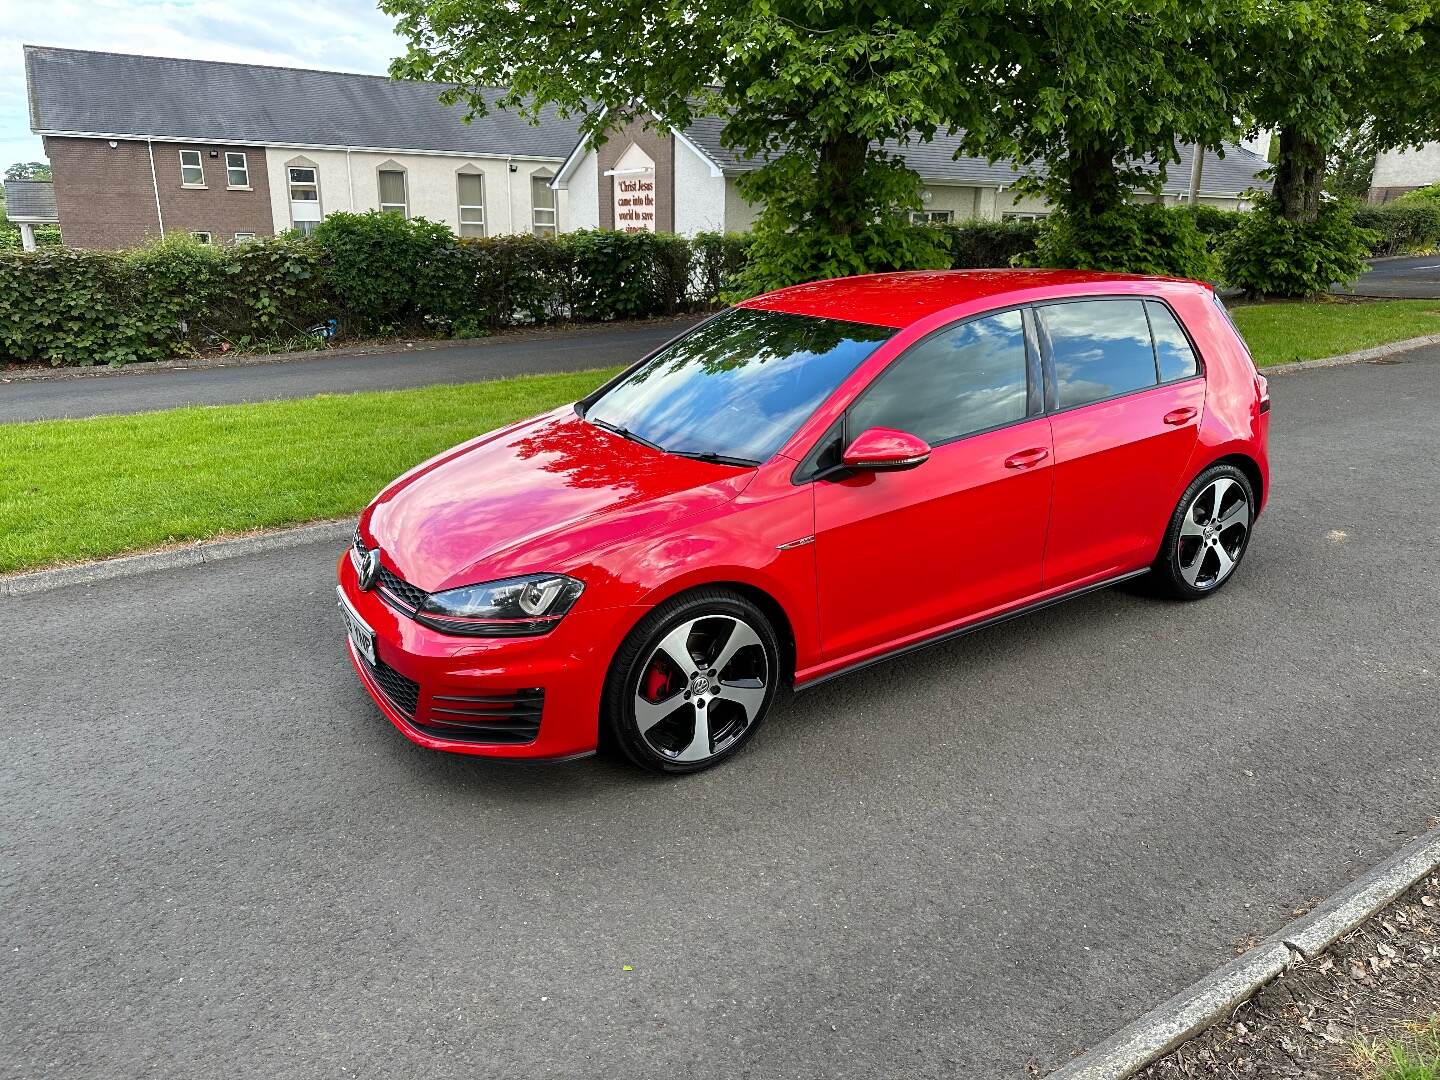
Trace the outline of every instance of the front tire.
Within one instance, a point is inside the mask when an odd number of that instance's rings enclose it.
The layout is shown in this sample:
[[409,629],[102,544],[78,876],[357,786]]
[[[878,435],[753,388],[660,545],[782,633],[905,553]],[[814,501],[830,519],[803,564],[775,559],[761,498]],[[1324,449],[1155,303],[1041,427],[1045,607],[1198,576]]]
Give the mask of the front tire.
[[709,768],[737,752],[756,732],[770,710],[780,679],[780,655],[775,632],[760,608],[741,595],[719,588],[685,593],[658,606],[636,625],[616,653],[605,689],[603,714],[614,741],[636,765],[659,773],[682,774]]
[[1232,465],[1224,464],[1208,467],[1186,488],[1170,520],[1153,572],[1163,592],[1177,599],[1192,600],[1213,594],[1232,578],[1248,546],[1254,519],[1254,493],[1246,473]]

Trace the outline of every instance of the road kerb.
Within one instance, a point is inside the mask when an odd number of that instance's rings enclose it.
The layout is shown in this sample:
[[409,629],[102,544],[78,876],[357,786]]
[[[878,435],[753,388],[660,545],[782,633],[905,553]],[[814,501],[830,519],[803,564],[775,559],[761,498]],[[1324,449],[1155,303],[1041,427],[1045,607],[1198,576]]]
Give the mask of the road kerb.
[[1393,342],[1363,350],[1316,359],[1261,367],[1260,371],[1264,376],[1281,375],[1320,368],[1339,366],[1381,359],[1391,355],[1433,345],[1440,345],[1440,333]]
[[1126,1080],[1241,1005],[1299,958],[1311,958],[1360,925],[1440,866],[1440,831],[1439,827],[1422,836],[1312,911],[1250,950],[1230,964],[1209,975],[1047,1076],[1049,1080]]
[[196,542],[185,546],[26,573],[0,578],[0,596],[22,596],[73,585],[90,584],[153,571],[185,567],[311,543],[348,540],[355,526],[355,518],[321,522],[231,538]]

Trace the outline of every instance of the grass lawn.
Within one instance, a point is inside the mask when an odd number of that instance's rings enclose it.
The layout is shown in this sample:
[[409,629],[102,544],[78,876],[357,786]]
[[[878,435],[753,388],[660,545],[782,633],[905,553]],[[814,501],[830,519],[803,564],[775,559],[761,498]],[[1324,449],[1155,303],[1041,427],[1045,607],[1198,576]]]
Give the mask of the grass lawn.
[[1321,358],[1360,350],[1399,340],[1440,333],[1440,300],[1397,300],[1369,302],[1307,301],[1231,306],[1231,313],[1251,349],[1258,366]]
[[357,512],[390,480],[413,465],[472,436],[578,398],[611,375],[612,371],[536,376],[467,385],[313,398],[235,406],[191,407],[138,415],[0,425],[0,574],[262,528],[342,516]]
[[1405,1024],[1397,1036],[1388,1039],[1363,1041],[1352,1046],[1351,1063],[1359,1075],[1374,1080],[1440,1080],[1440,1013],[1427,1020]]

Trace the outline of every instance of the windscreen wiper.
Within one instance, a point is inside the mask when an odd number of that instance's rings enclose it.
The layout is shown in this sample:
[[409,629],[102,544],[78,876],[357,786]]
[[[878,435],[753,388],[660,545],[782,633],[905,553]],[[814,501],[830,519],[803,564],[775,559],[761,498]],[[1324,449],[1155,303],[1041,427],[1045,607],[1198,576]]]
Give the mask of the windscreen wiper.
[[604,420],[593,418],[586,418],[594,425],[651,449],[663,452],[663,448],[657,444],[637,434],[625,427],[612,424]]
[[706,462],[739,467],[756,467],[760,464],[758,460],[747,458],[720,454],[708,451],[690,451],[668,450],[666,452],[672,455]]

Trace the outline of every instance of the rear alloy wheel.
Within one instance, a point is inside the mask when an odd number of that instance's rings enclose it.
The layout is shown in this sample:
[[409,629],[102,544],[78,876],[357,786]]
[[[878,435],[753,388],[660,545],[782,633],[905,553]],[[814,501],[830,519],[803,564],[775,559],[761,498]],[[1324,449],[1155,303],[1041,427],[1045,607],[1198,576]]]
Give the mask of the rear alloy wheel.
[[778,650],[774,633],[761,611],[743,597],[720,590],[707,590],[678,598],[656,609],[634,630],[617,655],[606,696],[607,712],[615,739],[633,761],[656,772],[681,773],[705,769],[733,753],[754,734],[771,706],[778,680]]
[[1232,577],[1247,547],[1254,516],[1254,498],[1249,480],[1241,470],[1229,465],[1219,465],[1206,470],[1187,489],[1172,517],[1155,569],[1171,594],[1181,599],[1195,599],[1215,592]]

